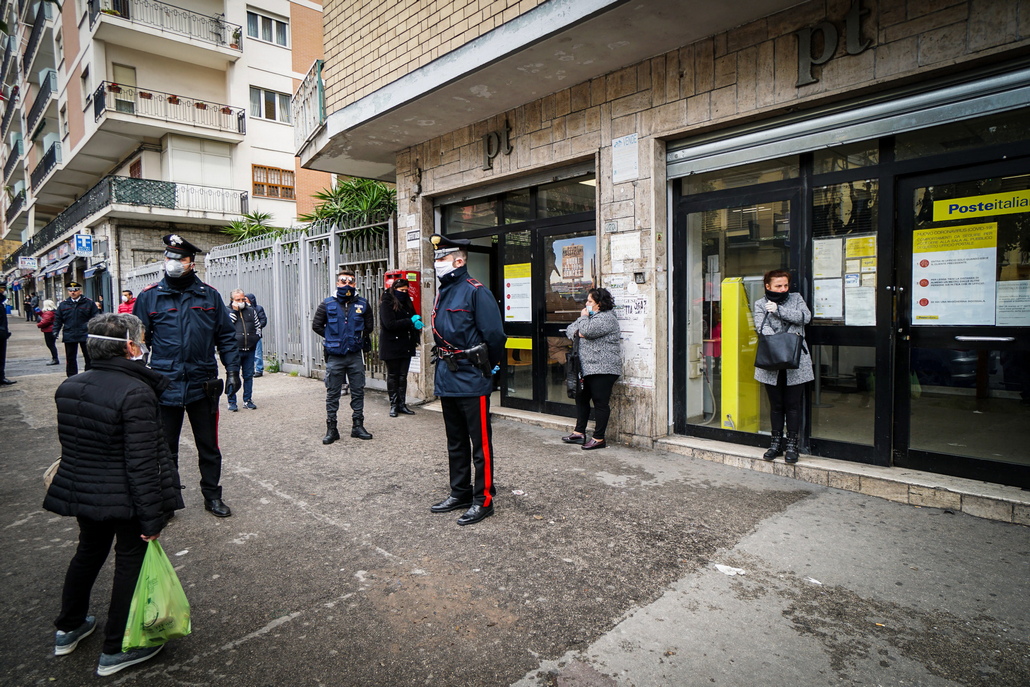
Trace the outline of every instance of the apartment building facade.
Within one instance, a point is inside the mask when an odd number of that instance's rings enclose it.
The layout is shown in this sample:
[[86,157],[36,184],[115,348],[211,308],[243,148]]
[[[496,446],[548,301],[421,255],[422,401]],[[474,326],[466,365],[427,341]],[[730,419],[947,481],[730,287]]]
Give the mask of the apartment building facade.
[[[806,392],[803,445],[818,456],[1030,486],[1027,410],[1030,398],[1030,117],[1030,4],[1021,0],[748,0],[736,3],[696,3],[683,0],[497,0],[375,4],[343,0],[326,4],[323,84],[296,95],[302,101],[324,91],[326,115],[298,131],[298,153],[307,168],[397,182],[399,268],[423,270],[426,291],[434,289],[427,236],[435,232],[472,239],[471,272],[492,288],[504,314],[510,347],[501,377],[499,404],[544,413],[573,414],[560,379],[567,343],[563,333],[592,285],[612,290],[623,329],[624,372],[617,389],[612,424],[620,440],[642,446],[678,436],[760,446],[768,443],[769,423],[766,394],[753,379],[755,337],[750,305],[761,293],[766,270],[787,268],[814,313],[806,334],[818,377]],[[424,395],[432,394],[432,371],[427,363],[419,380]]]
[[[111,310],[129,270],[162,260],[161,236],[174,231],[205,250],[231,240],[220,230],[246,212],[269,212],[273,226],[289,226],[312,206],[309,194],[331,183],[329,174],[300,169],[295,155],[290,98],[313,63],[321,57],[321,7],[317,2],[277,0],[238,4],[222,0],[187,0],[176,5],[150,0],[71,0],[62,2],[3,2],[3,15],[10,30],[2,65],[6,101],[3,119],[5,207],[4,237],[22,244],[3,264],[3,273],[22,291],[61,297],[65,283],[73,279],[84,283],[90,297],[102,296]],[[18,258],[30,258],[28,269],[20,269]],[[76,246],[75,235],[91,237]]]

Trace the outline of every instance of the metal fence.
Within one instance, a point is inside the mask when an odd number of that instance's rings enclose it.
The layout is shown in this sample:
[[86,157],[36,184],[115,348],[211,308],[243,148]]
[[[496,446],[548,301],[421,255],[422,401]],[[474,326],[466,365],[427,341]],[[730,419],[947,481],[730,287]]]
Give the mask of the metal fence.
[[[324,299],[335,292],[335,273],[338,268],[348,268],[356,273],[359,294],[366,298],[377,314],[385,276],[392,262],[395,218],[391,216],[371,223],[355,223],[349,227],[314,225],[278,236],[264,236],[213,248],[204,258],[204,280],[216,288],[227,302],[236,287],[254,295],[268,315],[268,326],[263,332],[263,357],[270,363],[277,362],[281,371],[319,377],[324,376],[323,340],[312,332],[311,323],[316,308]],[[125,287],[137,293],[162,277],[163,264],[157,263],[134,269],[125,276]],[[378,358],[378,320],[376,316],[372,352],[366,356],[366,374],[372,388],[385,388],[385,366]]]

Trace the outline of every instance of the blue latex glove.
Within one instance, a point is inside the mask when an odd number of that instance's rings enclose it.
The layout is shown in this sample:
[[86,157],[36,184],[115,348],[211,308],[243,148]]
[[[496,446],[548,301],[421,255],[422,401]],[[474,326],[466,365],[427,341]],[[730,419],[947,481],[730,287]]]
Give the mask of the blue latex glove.
[[500,365],[495,365],[493,369],[492,370],[492,374],[496,374],[498,373],[500,369]]
[[420,315],[415,315],[411,317],[412,324],[416,330],[420,330],[424,328],[424,324]]

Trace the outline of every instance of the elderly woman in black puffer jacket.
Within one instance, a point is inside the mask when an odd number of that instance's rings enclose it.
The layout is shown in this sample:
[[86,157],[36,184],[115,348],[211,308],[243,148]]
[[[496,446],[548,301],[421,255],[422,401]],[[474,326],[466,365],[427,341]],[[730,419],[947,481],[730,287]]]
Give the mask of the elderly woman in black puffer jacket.
[[60,614],[56,620],[55,655],[68,654],[95,629],[96,619],[88,613],[91,590],[116,538],[116,556],[113,588],[98,671],[103,676],[154,656],[161,647],[122,651],[122,642],[131,601],[149,540],[156,539],[176,509],[184,508],[179,477],[163,433],[157,396],[169,383],[166,377],[147,368],[142,361],[145,353],[143,325],[134,315],[109,313],[98,316],[89,321],[87,344],[92,362],[92,369],[64,380],[55,393],[59,434],[62,450],[60,465],[47,492],[43,507],[57,514],[76,517],[80,530],[78,547],[66,573]]

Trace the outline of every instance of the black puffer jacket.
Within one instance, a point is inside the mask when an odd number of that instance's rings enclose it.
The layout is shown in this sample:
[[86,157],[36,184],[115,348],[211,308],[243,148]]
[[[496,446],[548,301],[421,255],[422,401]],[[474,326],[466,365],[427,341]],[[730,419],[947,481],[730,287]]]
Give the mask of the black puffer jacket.
[[97,521],[138,518],[144,536],[158,535],[176,509],[184,508],[179,477],[162,430],[157,394],[170,383],[164,376],[145,367],[141,363],[119,358],[93,361],[91,370],[69,378],[60,385],[55,394],[58,413],[58,433],[62,448],[61,464],[46,495],[43,508],[61,515],[81,517]]
[[[380,360],[389,360],[413,357],[421,336],[420,331],[416,330],[411,319],[416,313],[410,298],[406,294],[398,299],[393,291],[387,289],[382,296],[379,309],[381,329],[380,336]],[[400,301],[400,309],[395,309],[394,304]]]

